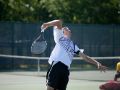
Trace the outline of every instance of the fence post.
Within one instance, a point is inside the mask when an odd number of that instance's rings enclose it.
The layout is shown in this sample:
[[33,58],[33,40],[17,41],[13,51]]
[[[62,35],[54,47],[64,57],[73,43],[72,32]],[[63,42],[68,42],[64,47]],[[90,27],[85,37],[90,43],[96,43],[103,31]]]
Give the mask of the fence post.
[[40,69],[40,59],[38,59],[38,69],[37,67],[38,71],[38,75],[39,75]]

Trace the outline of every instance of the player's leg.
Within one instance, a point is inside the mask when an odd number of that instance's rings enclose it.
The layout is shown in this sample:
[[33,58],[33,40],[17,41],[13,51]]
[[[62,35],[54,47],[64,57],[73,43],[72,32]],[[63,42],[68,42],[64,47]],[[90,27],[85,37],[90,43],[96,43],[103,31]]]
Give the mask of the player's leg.
[[60,86],[59,85],[59,90],[66,90],[67,86],[69,80],[67,76],[63,77],[65,78],[62,78],[59,84]]
[[59,90],[57,89],[52,88],[54,87],[47,86],[47,90]]
[[67,66],[60,62],[59,62],[55,64],[50,71],[48,75],[47,88],[47,90],[66,90],[67,85],[69,78],[68,79],[69,75],[69,71]]
[[56,90],[54,88],[47,85],[47,90]]
[[69,79],[69,71],[67,66],[60,62],[59,61],[59,66],[61,66],[61,68],[59,70],[61,74],[59,78],[59,82],[58,86],[59,90],[66,90]]
[[52,65],[52,68],[51,66],[47,73],[47,90],[57,90],[58,89],[59,77],[60,76],[59,69],[60,68],[57,63],[54,65]]

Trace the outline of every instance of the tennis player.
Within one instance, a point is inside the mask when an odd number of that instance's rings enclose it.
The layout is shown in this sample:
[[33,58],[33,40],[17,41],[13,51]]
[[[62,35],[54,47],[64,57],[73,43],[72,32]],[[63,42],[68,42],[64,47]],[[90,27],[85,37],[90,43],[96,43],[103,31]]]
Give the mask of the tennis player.
[[72,61],[74,54],[76,54],[80,56],[86,61],[97,66],[97,68],[101,70],[101,71],[105,71],[107,68],[97,61],[84,54],[82,50],[81,51],[75,43],[74,45],[74,42],[69,38],[71,38],[71,34],[72,34],[69,28],[67,27],[62,27],[62,20],[52,20],[54,21],[47,22],[42,24],[41,28],[44,30],[46,30],[48,27],[53,26],[53,32],[54,40],[56,44],[52,52],[48,61],[51,66],[50,67],[47,73],[47,90],[66,90],[67,85],[69,80],[69,73],[70,65]]
[[118,62],[116,66],[116,73],[114,79],[116,82],[119,77],[120,79],[120,62]]

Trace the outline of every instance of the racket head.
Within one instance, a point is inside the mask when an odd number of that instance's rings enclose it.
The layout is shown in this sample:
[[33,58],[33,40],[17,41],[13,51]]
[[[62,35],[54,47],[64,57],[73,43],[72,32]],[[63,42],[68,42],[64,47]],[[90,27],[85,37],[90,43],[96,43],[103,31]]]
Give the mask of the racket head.
[[41,33],[33,42],[31,46],[31,53],[34,54],[41,54],[45,51],[47,47],[47,43],[45,39],[44,38],[44,33],[42,31]]

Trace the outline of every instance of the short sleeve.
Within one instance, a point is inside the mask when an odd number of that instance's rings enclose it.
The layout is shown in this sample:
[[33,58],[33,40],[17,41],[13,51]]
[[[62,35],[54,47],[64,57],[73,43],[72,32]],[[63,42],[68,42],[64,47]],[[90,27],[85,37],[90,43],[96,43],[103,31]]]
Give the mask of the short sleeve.
[[74,49],[75,54],[77,54],[78,56],[79,52],[83,53],[84,51],[84,49],[78,49],[80,48],[76,45],[75,44]]
[[80,51],[80,50],[76,44],[74,49],[76,50],[74,50],[75,52]]
[[53,28],[53,34],[55,43],[58,43],[60,38],[64,36],[63,31],[59,29],[55,26]]

